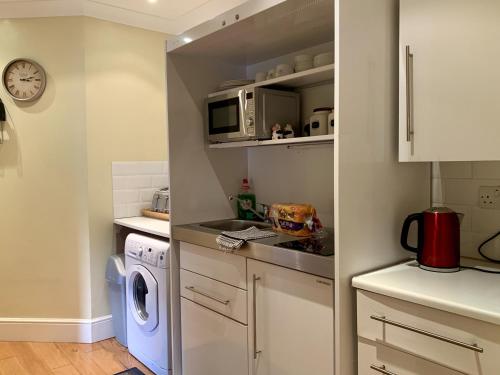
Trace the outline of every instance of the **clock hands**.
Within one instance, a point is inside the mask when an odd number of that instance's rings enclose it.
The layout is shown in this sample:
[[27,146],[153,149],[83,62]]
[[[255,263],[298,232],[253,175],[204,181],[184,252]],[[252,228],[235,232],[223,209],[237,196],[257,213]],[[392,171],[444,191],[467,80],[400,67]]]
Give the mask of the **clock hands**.
[[30,82],[36,77],[29,77],[25,78],[20,78],[20,81],[25,82]]

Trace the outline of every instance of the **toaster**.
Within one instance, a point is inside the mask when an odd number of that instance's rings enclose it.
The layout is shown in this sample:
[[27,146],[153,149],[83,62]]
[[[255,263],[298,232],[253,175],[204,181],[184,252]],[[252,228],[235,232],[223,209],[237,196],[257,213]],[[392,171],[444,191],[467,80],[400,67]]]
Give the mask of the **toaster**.
[[152,204],[152,210],[156,212],[164,213],[168,213],[169,211],[169,188],[167,187],[159,190],[155,192],[153,197]]

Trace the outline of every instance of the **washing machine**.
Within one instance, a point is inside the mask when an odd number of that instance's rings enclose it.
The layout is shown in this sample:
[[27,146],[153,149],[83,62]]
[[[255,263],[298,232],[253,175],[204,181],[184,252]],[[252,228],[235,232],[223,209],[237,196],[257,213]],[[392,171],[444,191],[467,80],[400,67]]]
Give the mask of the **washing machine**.
[[128,351],[156,374],[163,375],[171,373],[170,326],[170,283],[169,260],[169,243],[138,234],[129,234],[126,239],[125,246],[127,321]]

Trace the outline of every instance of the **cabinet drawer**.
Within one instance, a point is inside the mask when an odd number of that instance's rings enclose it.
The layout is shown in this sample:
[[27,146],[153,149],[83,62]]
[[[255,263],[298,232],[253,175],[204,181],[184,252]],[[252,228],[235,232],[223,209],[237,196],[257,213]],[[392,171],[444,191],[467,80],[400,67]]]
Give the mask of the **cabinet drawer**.
[[496,374],[498,370],[498,353],[500,353],[500,326],[465,317],[374,293],[358,290],[357,295],[357,312],[358,336],[387,345],[440,364],[447,367],[473,375],[479,375]]
[[194,273],[186,270],[181,270],[180,274],[181,290],[181,296],[238,321],[247,325],[247,293],[246,291]]
[[423,359],[380,344],[375,342],[360,338],[358,341],[358,375],[379,375],[383,374],[404,375],[461,375],[464,374]]
[[180,247],[180,268],[191,271],[208,277],[237,287],[243,289],[247,290],[246,279],[246,261],[244,257],[192,244],[181,242]]
[[247,327],[186,299],[181,297],[182,358],[183,375],[248,375],[247,336]]

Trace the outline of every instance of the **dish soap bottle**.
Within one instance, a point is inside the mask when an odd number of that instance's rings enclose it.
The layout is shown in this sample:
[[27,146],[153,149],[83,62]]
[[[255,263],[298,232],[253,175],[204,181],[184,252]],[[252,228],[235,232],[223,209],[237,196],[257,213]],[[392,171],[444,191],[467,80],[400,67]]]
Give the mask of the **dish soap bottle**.
[[238,212],[238,218],[244,220],[255,220],[255,214],[250,209],[256,210],[256,196],[251,190],[248,179],[244,177],[238,196],[237,206]]

